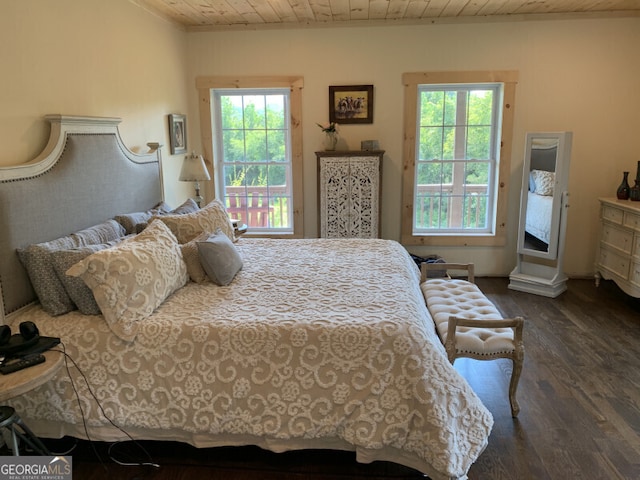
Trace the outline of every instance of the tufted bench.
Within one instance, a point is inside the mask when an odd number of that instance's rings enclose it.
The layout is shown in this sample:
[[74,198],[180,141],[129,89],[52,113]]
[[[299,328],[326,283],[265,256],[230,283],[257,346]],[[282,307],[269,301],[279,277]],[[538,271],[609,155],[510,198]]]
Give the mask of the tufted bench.
[[[446,349],[449,360],[452,364],[456,358],[465,357],[481,360],[490,360],[500,358],[512,359],[513,366],[509,389],[509,397],[512,415],[516,417],[520,409],[516,399],[516,391],[524,360],[524,347],[522,335],[524,322],[522,318],[504,319],[493,304],[489,301],[475,284],[473,264],[436,264],[422,263],[421,268],[421,288],[438,333]],[[434,269],[447,271],[454,270],[466,270],[468,280],[447,277],[441,278],[431,278],[429,271]]]

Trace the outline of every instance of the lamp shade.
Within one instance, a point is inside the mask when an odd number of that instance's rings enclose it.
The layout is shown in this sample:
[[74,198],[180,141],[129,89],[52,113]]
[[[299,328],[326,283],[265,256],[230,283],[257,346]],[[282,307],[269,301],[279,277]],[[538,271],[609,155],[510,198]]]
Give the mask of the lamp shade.
[[179,180],[182,181],[192,181],[197,182],[199,181],[210,180],[210,176],[202,156],[200,155],[196,155],[194,151],[192,154],[185,156],[180,173]]

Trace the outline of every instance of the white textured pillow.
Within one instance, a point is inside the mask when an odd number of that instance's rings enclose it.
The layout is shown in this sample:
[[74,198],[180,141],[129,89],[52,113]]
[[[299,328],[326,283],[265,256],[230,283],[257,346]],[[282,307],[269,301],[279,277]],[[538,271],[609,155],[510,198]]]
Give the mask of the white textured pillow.
[[180,244],[184,244],[192,240],[202,233],[213,233],[220,229],[231,241],[235,240],[233,226],[224,206],[219,200],[214,200],[207,205],[196,212],[177,215],[172,214],[155,216],[151,219],[158,219],[165,223],[172,231]]
[[535,185],[535,191],[538,195],[549,196],[553,195],[554,192],[555,174],[554,172],[545,171],[541,170],[533,170],[531,173],[532,178]]
[[180,246],[190,279],[196,283],[203,283],[208,280],[207,275],[202,266],[199,255],[197,242],[202,241],[206,241],[210,235],[209,233],[203,233],[185,244],[181,244]]
[[67,271],[67,275],[81,277],[90,288],[100,309],[112,331],[125,341],[132,341],[138,332],[140,321],[149,316],[170,295],[188,282],[188,275],[181,251],[175,237],[163,222],[154,221],[140,234],[113,247],[95,253],[74,265]]

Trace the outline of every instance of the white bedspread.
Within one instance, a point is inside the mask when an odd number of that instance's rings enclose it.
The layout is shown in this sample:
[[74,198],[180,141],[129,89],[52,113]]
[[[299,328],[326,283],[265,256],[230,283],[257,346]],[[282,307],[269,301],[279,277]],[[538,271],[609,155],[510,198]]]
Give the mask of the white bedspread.
[[528,192],[527,208],[526,217],[525,231],[546,243],[549,243],[552,212],[553,196],[545,196],[530,192]]
[[[13,321],[13,329],[27,317],[35,321],[44,335],[61,336],[68,354],[80,365],[104,411],[119,425],[137,438],[182,440],[198,446],[255,444],[275,451],[305,448],[326,448],[356,450],[359,461],[387,460],[416,468],[434,478],[463,477],[486,446],[494,419],[449,363],[424,304],[417,268],[402,247],[394,241],[349,239],[279,240],[241,238],[237,244],[245,265],[229,287],[191,283],[174,293],[145,323],[135,342],[127,344],[111,333],[101,316],[83,316],[77,312],[53,318],[34,307]],[[79,409],[64,368],[50,383],[9,402],[37,434],[54,437],[69,435],[85,438]],[[70,370],[81,396],[90,438],[110,441],[126,437],[104,419],[74,367]]]

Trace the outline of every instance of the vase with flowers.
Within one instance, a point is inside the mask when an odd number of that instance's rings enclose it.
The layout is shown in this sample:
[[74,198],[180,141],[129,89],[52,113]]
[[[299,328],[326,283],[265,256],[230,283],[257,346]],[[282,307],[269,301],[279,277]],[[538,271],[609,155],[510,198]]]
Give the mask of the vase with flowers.
[[317,124],[325,134],[325,151],[333,151],[336,149],[336,145],[338,141],[338,124],[335,122],[331,122],[322,124],[318,123]]

